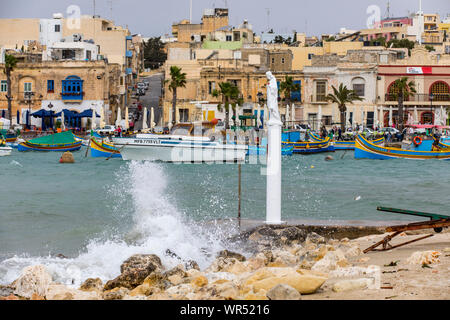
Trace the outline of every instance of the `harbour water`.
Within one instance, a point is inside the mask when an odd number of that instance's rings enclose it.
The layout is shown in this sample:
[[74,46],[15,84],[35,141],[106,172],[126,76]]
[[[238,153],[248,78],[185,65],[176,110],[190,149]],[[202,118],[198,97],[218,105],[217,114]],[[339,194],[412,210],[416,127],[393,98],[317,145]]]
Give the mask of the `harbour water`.
[[[14,151],[12,156],[0,158],[0,285],[15,280],[24,266],[41,263],[46,264],[57,280],[70,284],[77,284],[89,277],[99,277],[103,280],[111,279],[119,273],[120,264],[131,255],[137,253],[155,253],[162,257],[165,264],[175,265],[179,260],[163,255],[168,248],[183,259],[194,259],[204,268],[216,252],[226,246],[226,237],[233,232],[234,223],[212,225],[207,229],[200,227],[200,222],[235,218],[237,214],[238,171],[236,164],[218,165],[174,164],[126,162],[116,159],[106,160],[86,157],[83,149],[74,153],[76,164],[58,164],[60,153],[19,153]],[[446,214],[449,205],[448,184],[450,177],[449,162],[440,161],[407,161],[403,160],[381,161],[353,159],[353,152],[335,152],[333,161],[325,161],[323,155],[283,157],[283,199],[282,212],[284,220],[355,221],[363,223],[420,219],[375,211],[378,205]],[[244,219],[265,220],[265,177],[261,173],[262,165],[242,165],[242,215]],[[59,258],[58,253],[69,258]]]

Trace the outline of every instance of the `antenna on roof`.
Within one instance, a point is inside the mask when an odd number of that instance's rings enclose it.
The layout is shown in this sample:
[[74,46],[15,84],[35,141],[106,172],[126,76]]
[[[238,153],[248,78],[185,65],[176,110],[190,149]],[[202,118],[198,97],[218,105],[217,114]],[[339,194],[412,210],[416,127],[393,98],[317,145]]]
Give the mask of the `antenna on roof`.
[[387,2],[387,6],[386,11],[387,9],[386,14],[386,18],[390,18],[390,1]]
[[192,0],[190,0],[190,16],[189,14],[190,18],[190,24],[192,24],[192,10],[193,4]]
[[110,9],[110,18],[112,22],[113,19],[113,0],[109,0],[108,3],[109,1]]
[[267,30],[271,29],[270,28],[270,8],[266,8],[267,16]]

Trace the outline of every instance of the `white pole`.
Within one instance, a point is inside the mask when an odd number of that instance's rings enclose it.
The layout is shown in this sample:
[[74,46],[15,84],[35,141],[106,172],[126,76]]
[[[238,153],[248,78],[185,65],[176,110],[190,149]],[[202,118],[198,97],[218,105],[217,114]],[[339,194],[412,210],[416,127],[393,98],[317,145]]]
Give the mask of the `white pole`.
[[270,112],[270,118],[268,122],[268,137],[267,168],[266,211],[266,224],[282,224],[281,217],[281,129],[282,125],[278,108],[278,91],[276,79],[271,72],[267,72],[267,77],[269,81],[267,88],[267,92],[268,108]]

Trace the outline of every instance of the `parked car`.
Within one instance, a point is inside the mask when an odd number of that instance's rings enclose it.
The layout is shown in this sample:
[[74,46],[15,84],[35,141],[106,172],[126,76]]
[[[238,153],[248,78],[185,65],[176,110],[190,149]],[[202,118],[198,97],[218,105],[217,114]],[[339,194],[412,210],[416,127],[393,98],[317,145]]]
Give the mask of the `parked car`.
[[384,127],[386,128],[382,128],[381,131],[384,133],[388,132],[392,135],[394,135],[398,133],[400,133],[398,132],[400,131],[395,128],[389,127]]
[[137,89],[141,89],[145,90],[147,89],[147,85],[143,82],[139,82],[138,84],[137,82]]
[[104,128],[95,130],[98,134],[103,135],[114,134],[116,127],[112,125],[106,125]]

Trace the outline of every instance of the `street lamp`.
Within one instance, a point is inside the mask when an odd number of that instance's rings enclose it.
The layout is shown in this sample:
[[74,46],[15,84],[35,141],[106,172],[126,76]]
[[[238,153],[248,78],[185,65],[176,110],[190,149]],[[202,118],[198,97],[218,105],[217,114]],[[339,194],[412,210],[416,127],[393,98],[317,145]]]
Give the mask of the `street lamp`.
[[28,111],[28,130],[31,126],[31,102],[34,95],[34,92],[28,91],[24,93],[25,100],[27,101],[29,110]]

